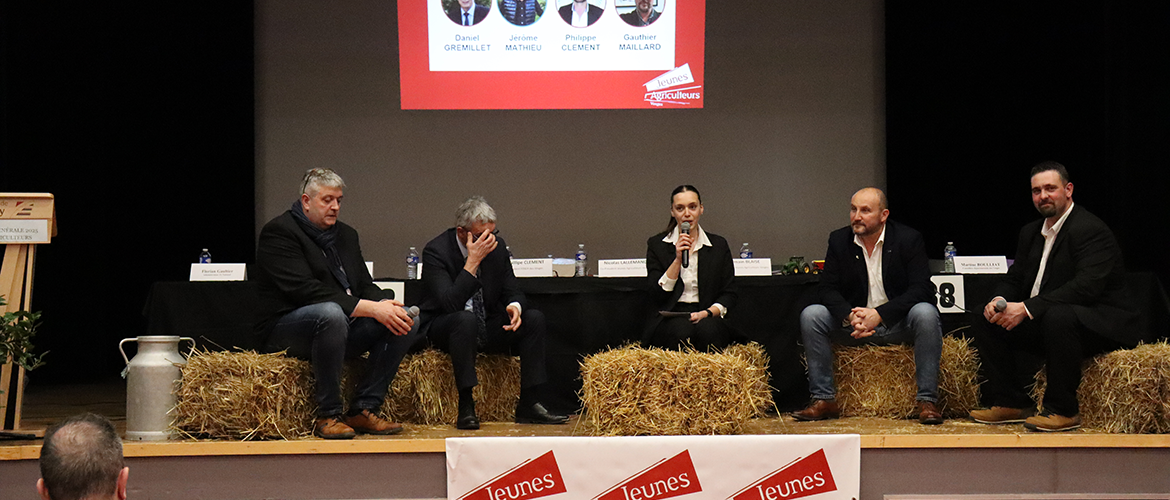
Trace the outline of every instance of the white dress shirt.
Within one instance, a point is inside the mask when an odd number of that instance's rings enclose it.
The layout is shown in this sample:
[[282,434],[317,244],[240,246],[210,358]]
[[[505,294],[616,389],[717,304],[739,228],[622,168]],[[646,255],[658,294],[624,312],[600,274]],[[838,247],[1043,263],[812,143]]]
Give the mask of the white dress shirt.
[[571,21],[571,26],[576,27],[588,27],[588,19],[589,5],[586,1],[585,7],[585,11],[579,14],[575,6],[569,8],[572,12]]
[[885,231],[885,225],[882,230],[871,254],[867,252],[864,244],[856,234],[854,238],[854,243],[862,249],[865,260],[868,278],[868,294],[866,307],[871,309],[887,303],[889,299],[884,289],[884,281],[882,275],[882,267]]
[[[1049,227],[1046,220],[1041,226],[1041,233],[1045,240],[1045,242],[1040,264],[1036,277],[1030,292],[1029,298],[1035,297],[1039,294],[1046,267],[1047,261],[1057,236],[1064,223],[1071,212],[1075,204],[1070,201],[1069,206],[1061,217]],[[1031,313],[1025,305],[1025,309],[1030,319],[1034,319]]]
[[[672,292],[677,282],[681,280],[684,288],[678,302],[689,303],[699,303],[698,287],[699,261],[698,251],[704,246],[711,247],[711,242],[701,227],[697,227],[692,230],[692,236],[696,236],[690,252],[688,267],[680,268],[679,278],[673,279],[669,278],[665,272],[657,283],[664,291]],[[680,230],[677,224],[673,231],[661,240],[672,245],[678,240]],[[726,313],[726,309],[721,303],[711,304],[718,309],[722,318]]]

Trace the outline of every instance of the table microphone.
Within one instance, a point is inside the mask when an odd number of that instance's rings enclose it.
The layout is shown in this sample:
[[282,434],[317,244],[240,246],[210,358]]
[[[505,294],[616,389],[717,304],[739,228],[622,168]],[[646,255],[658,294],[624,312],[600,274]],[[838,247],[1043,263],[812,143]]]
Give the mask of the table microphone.
[[[683,252],[682,258],[682,267],[687,268],[689,264],[689,256],[690,250],[688,249]],[[691,226],[690,222],[682,222],[680,226],[680,230],[685,233],[690,234]]]
[[999,298],[994,305],[994,310],[997,312],[1002,312],[1006,310],[1007,303],[1005,299]]

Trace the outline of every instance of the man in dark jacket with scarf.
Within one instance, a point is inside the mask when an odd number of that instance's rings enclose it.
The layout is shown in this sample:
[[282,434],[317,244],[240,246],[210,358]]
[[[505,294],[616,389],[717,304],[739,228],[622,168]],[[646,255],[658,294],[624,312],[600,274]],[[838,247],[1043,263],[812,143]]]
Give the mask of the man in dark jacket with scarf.
[[[269,352],[287,351],[288,355],[311,361],[315,380],[315,397],[318,408],[314,434],[325,439],[349,439],[357,433],[392,434],[402,430],[402,425],[383,420],[377,413],[402,359],[419,334],[410,332],[414,322],[400,302],[393,300],[393,292],[378,289],[365,266],[356,230],[337,220],[345,184],[337,174],[328,169],[310,169],[301,184],[301,195],[289,210],[267,223],[260,233],[256,260],[260,318],[255,328],[262,346]],[[358,384],[348,412],[344,411],[340,390],[340,381],[344,360],[358,356],[369,351],[368,369]]]

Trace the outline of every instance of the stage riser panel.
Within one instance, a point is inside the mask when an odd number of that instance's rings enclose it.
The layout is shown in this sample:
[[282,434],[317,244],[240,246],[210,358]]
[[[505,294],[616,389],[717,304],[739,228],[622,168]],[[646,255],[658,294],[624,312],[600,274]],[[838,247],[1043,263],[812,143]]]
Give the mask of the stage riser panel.
[[[861,500],[880,500],[887,494],[1131,493],[1170,493],[1170,449],[1033,448],[1024,449],[862,449]],[[169,457],[129,458],[131,499],[207,500],[226,499],[279,498],[291,500],[341,499],[434,499],[446,497],[445,459],[443,453],[401,453],[393,454],[309,455],[278,455],[226,457]],[[0,461],[0,499],[35,498],[33,486],[40,473],[36,460]]]

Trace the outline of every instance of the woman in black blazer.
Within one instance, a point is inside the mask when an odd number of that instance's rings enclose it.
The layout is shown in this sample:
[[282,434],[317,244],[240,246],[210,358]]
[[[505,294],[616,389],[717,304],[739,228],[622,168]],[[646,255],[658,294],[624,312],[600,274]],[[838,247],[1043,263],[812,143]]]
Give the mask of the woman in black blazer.
[[[734,271],[730,249],[725,239],[712,233],[705,232],[699,224],[699,219],[704,210],[699,193],[692,185],[682,185],[673,191],[671,197],[670,219],[667,230],[647,239],[647,261],[650,301],[655,309],[643,337],[643,344],[675,349],[688,342],[700,351],[726,347],[730,342],[731,332],[723,318],[735,302]],[[684,225],[690,226],[690,235],[679,230]],[[683,266],[684,252],[688,253],[687,266]],[[661,311],[681,314],[664,316]]]

